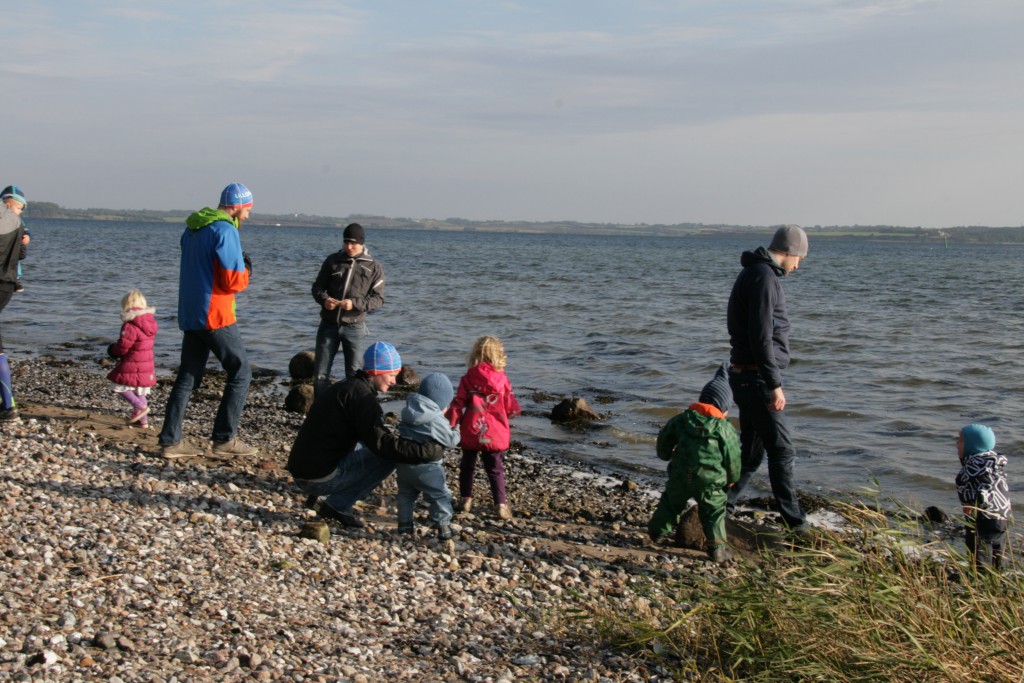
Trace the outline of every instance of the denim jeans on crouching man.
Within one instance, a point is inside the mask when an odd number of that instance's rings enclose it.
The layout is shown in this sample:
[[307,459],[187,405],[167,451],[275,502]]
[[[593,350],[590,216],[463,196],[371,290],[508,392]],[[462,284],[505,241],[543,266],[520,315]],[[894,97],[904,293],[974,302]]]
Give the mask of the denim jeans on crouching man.
[[395,464],[381,458],[364,445],[360,444],[341,459],[333,473],[321,479],[313,480],[295,478],[296,485],[307,495],[322,496],[329,506],[339,513],[351,514],[353,505],[367,496],[386,478],[395,470]]
[[785,523],[791,528],[804,526],[806,520],[798,499],[797,492],[793,479],[793,464],[796,452],[792,443],[784,412],[770,409],[771,393],[756,370],[730,374],[730,383],[739,412],[742,468],[739,481],[728,492],[728,506],[731,510],[754,473],[758,470],[767,451],[769,479],[773,493]]
[[234,438],[244,406],[252,376],[244,343],[236,326],[232,324],[215,330],[191,330],[183,332],[180,365],[174,384],[168,399],[163,426],[159,436],[159,443],[163,446],[176,444],[182,440],[182,425],[186,408],[192,393],[200,386],[211,351],[219,361],[228,376],[213,426],[212,441],[217,442],[227,442]]
[[364,341],[368,329],[364,322],[338,325],[332,322],[321,320],[317,332],[314,357],[314,395],[317,396],[331,384],[331,370],[340,344],[342,348],[345,360],[345,377],[350,379],[361,366]]

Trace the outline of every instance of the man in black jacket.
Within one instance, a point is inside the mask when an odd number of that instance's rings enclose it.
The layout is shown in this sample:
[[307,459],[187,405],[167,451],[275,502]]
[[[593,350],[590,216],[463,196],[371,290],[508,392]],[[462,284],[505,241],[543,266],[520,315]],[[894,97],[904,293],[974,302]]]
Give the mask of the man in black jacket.
[[363,359],[363,367],[351,378],[333,385],[316,398],[294,442],[288,461],[288,469],[300,489],[311,497],[309,503],[321,516],[337,520],[348,527],[363,527],[363,522],[353,513],[353,505],[366,496],[394,471],[396,463],[423,463],[443,459],[444,449],[434,442],[419,443],[399,437],[386,429],[383,422],[383,412],[377,399],[377,392],[385,392],[395,383],[402,361],[393,346],[385,342],[377,342],[366,349]]
[[359,223],[352,223],[345,228],[343,235],[343,248],[325,259],[311,288],[312,297],[321,306],[320,315],[321,321],[317,330],[314,365],[314,395],[319,396],[330,384],[332,366],[340,344],[344,353],[346,378],[352,378],[358,368],[364,338],[367,332],[365,316],[383,306],[384,278],[382,267],[365,249],[365,231]]
[[786,397],[783,390],[781,373],[789,364],[788,338],[790,326],[786,309],[786,301],[780,279],[799,267],[800,261],[808,254],[808,240],[803,228],[793,225],[779,227],[769,247],[745,252],[741,256],[742,270],[736,280],[729,299],[727,319],[731,348],[730,384],[739,410],[742,468],[740,479],[729,492],[729,508],[734,507],[736,501],[767,453],[770,484],[785,523],[792,530],[804,531],[806,523],[793,480],[793,463],[795,452],[785,418]]

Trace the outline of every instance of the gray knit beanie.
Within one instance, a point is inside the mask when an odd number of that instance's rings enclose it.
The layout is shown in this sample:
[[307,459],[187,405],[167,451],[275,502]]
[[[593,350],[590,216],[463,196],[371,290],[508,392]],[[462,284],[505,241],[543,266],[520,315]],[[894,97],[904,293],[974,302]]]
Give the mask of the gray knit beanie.
[[807,256],[808,250],[808,239],[804,230],[800,227],[796,225],[784,225],[777,229],[768,248],[770,251],[797,256],[802,258]]

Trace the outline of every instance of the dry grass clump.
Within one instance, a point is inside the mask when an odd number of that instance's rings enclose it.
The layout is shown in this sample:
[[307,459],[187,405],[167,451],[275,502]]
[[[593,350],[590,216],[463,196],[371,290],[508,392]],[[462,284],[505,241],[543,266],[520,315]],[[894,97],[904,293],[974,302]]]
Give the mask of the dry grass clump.
[[809,548],[764,557],[761,566],[748,565],[722,582],[680,588],[697,606],[670,623],[648,619],[644,624],[620,615],[604,615],[599,621],[604,637],[618,646],[651,648],[676,662],[679,680],[810,681],[862,682],[867,681],[1024,681],[1024,581],[1018,559],[1010,559],[1002,574],[971,570],[965,557],[944,545],[912,545],[907,531],[892,527],[890,518],[867,507],[850,506],[843,511],[856,533],[816,538]]

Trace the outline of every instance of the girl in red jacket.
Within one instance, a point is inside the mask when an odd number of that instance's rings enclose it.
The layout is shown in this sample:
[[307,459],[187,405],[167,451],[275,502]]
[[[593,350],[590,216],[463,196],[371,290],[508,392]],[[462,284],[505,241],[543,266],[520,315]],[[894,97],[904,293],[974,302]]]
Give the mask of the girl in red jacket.
[[504,370],[508,361],[503,346],[495,337],[485,336],[476,340],[467,360],[468,371],[461,379],[449,412],[452,426],[460,425],[462,453],[459,480],[462,511],[467,512],[472,508],[473,482],[478,456],[483,460],[498,518],[511,519],[512,515],[507,501],[503,457],[510,444],[509,418],[520,414],[520,406],[513,394],[512,388]]
[[121,300],[121,318],[123,322],[119,339],[108,347],[108,354],[119,361],[107,376],[115,385],[115,389],[132,407],[132,412],[128,420],[129,425],[138,423],[140,427],[148,428],[147,416],[149,412],[147,397],[155,383],[154,341],[158,328],[154,314],[156,309],[147,307],[146,299],[139,290],[131,290]]

